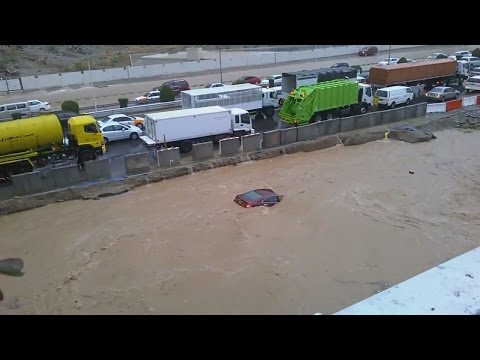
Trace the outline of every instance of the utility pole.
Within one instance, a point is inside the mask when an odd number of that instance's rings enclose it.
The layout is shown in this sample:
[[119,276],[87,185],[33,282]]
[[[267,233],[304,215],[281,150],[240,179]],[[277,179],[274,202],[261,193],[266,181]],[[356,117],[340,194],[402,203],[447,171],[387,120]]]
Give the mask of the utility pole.
[[94,101],[95,111],[98,111],[97,108],[96,98],[94,94],[93,85],[92,75],[90,65],[89,57],[87,57],[87,61],[89,73],[90,79],[90,83],[92,87],[92,92]]
[[220,82],[223,83],[222,66],[222,62],[221,49],[219,46],[219,58],[220,74]]
[[388,66],[390,63],[391,49],[391,45],[389,45],[389,49],[388,60]]

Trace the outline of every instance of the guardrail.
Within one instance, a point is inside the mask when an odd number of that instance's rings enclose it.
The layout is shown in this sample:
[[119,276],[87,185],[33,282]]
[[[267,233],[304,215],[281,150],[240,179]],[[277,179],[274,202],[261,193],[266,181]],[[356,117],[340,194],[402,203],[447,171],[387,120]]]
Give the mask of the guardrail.
[[468,97],[461,99],[454,100],[448,101],[444,103],[431,103],[427,105],[427,113],[436,113],[440,112],[441,113],[450,111],[474,105],[480,105],[480,96],[471,96],[473,97]]
[[84,114],[91,115],[95,117],[99,117],[111,115],[116,114],[123,114],[144,113],[150,111],[165,109],[173,109],[181,107],[181,100],[177,100],[175,101],[159,103],[153,103],[144,105],[140,105],[132,106],[121,108],[115,108],[90,112],[84,112]]

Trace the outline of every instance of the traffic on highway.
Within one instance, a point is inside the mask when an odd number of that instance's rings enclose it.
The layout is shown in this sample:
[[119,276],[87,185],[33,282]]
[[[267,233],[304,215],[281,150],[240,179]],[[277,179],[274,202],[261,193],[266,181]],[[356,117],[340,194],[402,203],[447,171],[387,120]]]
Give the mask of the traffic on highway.
[[[144,95],[130,98],[127,107],[98,111],[99,102],[96,102],[97,111],[89,112],[87,107],[81,107],[81,117],[63,112],[58,125],[52,117],[51,128],[62,128],[63,134],[55,129],[55,138],[42,132],[42,150],[20,156],[18,154],[32,149],[32,144],[17,143],[14,147],[5,147],[0,155],[6,156],[2,162],[2,177],[33,170],[36,166],[46,166],[52,158],[57,160],[61,158],[80,163],[96,159],[98,155],[111,159],[113,174],[120,176],[124,175],[122,156],[172,146],[179,147],[183,161],[189,161],[193,144],[211,141],[215,144],[222,138],[252,134],[387,109],[428,101],[442,102],[464,96],[464,83],[480,64],[480,59],[472,56],[471,52],[459,51],[449,57],[441,52],[416,60],[398,56],[385,59],[374,49],[365,48],[358,51],[357,58],[342,58],[343,62],[330,62],[330,66],[306,70],[284,71],[262,77],[254,75],[233,76],[232,84],[210,82],[199,85],[197,80],[175,79],[152,86]],[[31,126],[37,126],[36,115],[47,109],[37,109],[22,125],[24,129],[18,131],[31,131]],[[381,58],[376,64],[360,67],[352,64],[367,56]],[[162,87],[166,87],[176,96],[174,101],[160,102]],[[53,100],[44,99],[33,102],[17,103],[27,106],[51,105]],[[64,139],[65,146],[49,148],[50,143],[58,144],[61,135]],[[0,111],[14,111],[10,105],[0,106]],[[150,151],[152,164],[156,162],[154,151]],[[96,121],[98,130],[90,128]],[[12,138],[19,135],[12,133]]]

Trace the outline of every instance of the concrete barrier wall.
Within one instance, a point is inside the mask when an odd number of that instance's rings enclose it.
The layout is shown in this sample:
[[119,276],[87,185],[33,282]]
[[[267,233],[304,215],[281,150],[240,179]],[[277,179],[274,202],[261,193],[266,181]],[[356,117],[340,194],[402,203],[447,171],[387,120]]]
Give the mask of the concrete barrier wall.
[[158,166],[164,168],[168,167],[177,166],[180,164],[180,152],[178,147],[172,147],[174,148],[169,148],[158,150],[156,151],[157,161]]
[[356,127],[355,128],[356,123],[356,119],[355,116],[351,116],[349,117],[348,117],[340,119],[340,132],[345,132],[354,130]]
[[[96,70],[81,72],[69,72],[60,74],[53,74],[34,76],[26,76],[21,78],[23,87],[23,90],[29,90],[63,86],[80,85],[87,85],[91,83],[102,82],[116,80],[145,78],[166,75],[178,74],[211,70],[215,70],[219,68],[219,61],[216,59],[191,61],[163,64],[157,64],[100,70]],[[252,66],[304,60],[312,60],[318,58],[322,58],[354,54],[365,45],[351,45],[349,46],[340,46],[298,51],[287,51],[277,52],[269,51],[254,53],[247,56],[234,58],[228,53],[222,54],[222,68],[226,69],[230,68]],[[392,45],[392,49],[412,48],[425,45]],[[377,45],[380,51],[383,45]]]
[[210,159],[214,158],[213,157],[213,142],[207,142],[203,143],[193,144],[193,160],[196,161],[202,161]]
[[231,156],[236,155],[240,153],[240,148],[241,144],[240,139],[239,137],[231,137],[233,138],[228,138],[220,140],[219,143],[219,154],[222,156]]
[[417,106],[416,111],[416,117],[425,117],[425,116],[427,112],[427,103],[425,102],[426,103],[422,103],[415,105]]
[[126,173],[129,175],[139,174],[149,172],[150,170],[149,153],[138,153],[140,154],[125,155],[124,160],[125,158],[125,165]]
[[65,167],[55,168],[51,169],[47,175],[52,175],[56,185],[56,188],[64,188],[82,183],[82,182],[87,181],[87,175],[85,170],[79,170],[78,165],[70,165]]
[[280,130],[275,130],[271,131],[265,132],[263,134],[263,148],[268,149],[268,148],[272,148],[280,146],[280,140],[281,142],[280,135]]
[[388,110],[381,112],[381,124],[384,125],[395,122],[402,121],[405,119],[405,107],[401,107],[396,109]]
[[326,136],[327,133],[326,128],[326,123],[325,121],[321,121],[314,124],[313,123],[314,129],[315,138]]
[[297,135],[298,141],[304,141],[314,139],[317,137],[315,133],[315,124],[309,124],[311,125],[307,125],[299,126],[297,129]]
[[246,135],[241,137],[241,146],[242,152],[246,153],[260,150],[262,147],[263,137],[262,133],[256,133],[258,134]]
[[[41,173],[39,171],[30,173],[17,175],[12,176],[13,182],[13,186],[11,186],[11,196],[25,195],[43,192],[45,192],[41,177]],[[53,190],[55,186],[52,186],[49,190]]]
[[297,138],[297,127],[293,127],[291,128],[281,129],[280,132],[280,144],[282,145],[286,145],[294,143],[298,141]]
[[416,117],[416,113],[417,105],[409,105],[411,106],[407,106],[403,109],[405,109],[404,119],[411,119]]
[[324,121],[324,122],[326,125],[326,135],[333,135],[339,133],[341,128],[341,119],[334,119],[332,120]]
[[111,177],[110,159],[100,159],[102,160],[91,161],[85,162],[85,170],[87,175],[87,179],[91,181],[103,179],[107,179]]

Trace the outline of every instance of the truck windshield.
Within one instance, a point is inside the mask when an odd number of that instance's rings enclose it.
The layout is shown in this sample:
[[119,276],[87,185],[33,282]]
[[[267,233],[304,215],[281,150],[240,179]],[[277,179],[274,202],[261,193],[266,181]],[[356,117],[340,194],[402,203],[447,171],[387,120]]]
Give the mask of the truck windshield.
[[250,124],[251,121],[250,116],[249,114],[241,114],[241,123],[246,124]]

